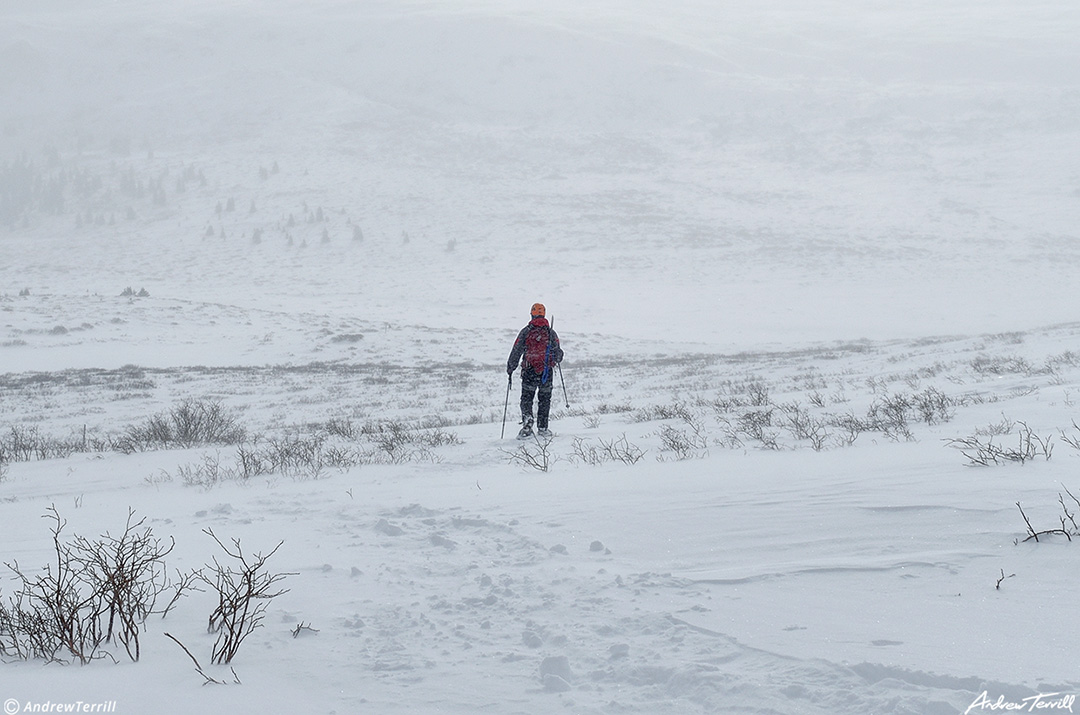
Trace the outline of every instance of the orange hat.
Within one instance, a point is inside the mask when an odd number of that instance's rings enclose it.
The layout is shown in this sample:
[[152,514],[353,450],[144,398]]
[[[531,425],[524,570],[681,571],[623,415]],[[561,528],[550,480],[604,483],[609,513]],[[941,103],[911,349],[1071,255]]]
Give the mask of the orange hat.
[[546,314],[546,309],[544,305],[540,303],[534,303],[531,309],[531,315],[533,318],[540,317],[544,317]]

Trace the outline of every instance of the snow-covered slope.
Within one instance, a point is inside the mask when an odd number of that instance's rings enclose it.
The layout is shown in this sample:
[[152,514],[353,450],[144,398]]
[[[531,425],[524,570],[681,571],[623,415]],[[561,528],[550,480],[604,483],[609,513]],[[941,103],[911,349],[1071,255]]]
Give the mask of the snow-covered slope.
[[[294,575],[232,664],[243,685],[205,686],[171,632],[208,666],[210,594],[192,594],[164,619],[148,621],[140,662],[67,667],[10,661],[0,666],[0,700],[116,702],[116,712],[583,712],[960,713],[984,693],[1007,702],[1080,687],[1066,654],[1075,641],[1073,547],[1063,535],[1030,542],[1017,501],[1038,530],[1064,526],[1075,489],[1076,299],[1080,81],[1075,65],[1080,12],[1072,3],[890,3],[416,2],[82,2],[9,0],[0,9],[0,443],[0,559],[32,570],[49,562],[48,507],[56,506],[73,534],[117,533],[131,508],[175,547],[169,569],[191,570],[222,556],[203,528],[265,553],[284,540],[269,566]],[[535,300],[546,302],[568,353],[550,448],[500,439],[509,343]],[[248,432],[244,443],[134,453],[93,449],[187,400],[219,404]],[[241,450],[272,449],[292,441],[317,448],[316,461],[239,480]],[[1024,464],[973,468],[955,440],[1014,448],[1028,434],[1055,447]],[[80,444],[74,455],[19,459],[12,445],[37,438],[45,445]],[[385,430],[407,429],[411,446],[388,445]],[[18,585],[4,576],[3,604]]]
[[[1060,656],[1075,642],[1073,544],[1062,534],[1029,541],[1019,502],[1037,530],[1056,529],[1076,490],[1074,404],[1080,362],[1069,348],[1079,332],[1072,325],[1052,331],[759,355],[674,355],[629,366],[607,362],[565,367],[570,410],[560,403],[555,416],[556,440],[547,447],[501,439],[498,367],[452,380],[407,366],[342,363],[286,367],[79,370],[5,375],[4,423],[45,444],[116,437],[187,398],[220,400],[249,433],[241,448],[226,445],[134,453],[92,452],[6,465],[0,544],[24,570],[50,561],[48,508],[56,507],[72,535],[118,534],[131,507],[160,538],[176,539],[167,565],[185,572],[225,558],[204,529],[263,554],[283,540],[268,572],[293,574],[229,669],[208,664],[214,637],[205,631],[214,596],[192,592],[164,619],[147,623],[140,663],[102,661],[79,667],[7,662],[3,695],[19,702],[116,701],[126,711],[311,712],[592,712],[961,713],[981,696],[1009,701],[1078,689],[1071,664]],[[1052,446],[1026,463],[978,468],[948,441],[968,439],[1014,451],[1027,429]],[[270,452],[288,444],[314,446],[317,459],[244,479],[241,453]],[[429,426],[391,452],[385,441],[390,422]],[[183,641],[213,678],[233,684],[204,687],[189,658],[164,633]],[[933,396],[944,409],[916,407]]]

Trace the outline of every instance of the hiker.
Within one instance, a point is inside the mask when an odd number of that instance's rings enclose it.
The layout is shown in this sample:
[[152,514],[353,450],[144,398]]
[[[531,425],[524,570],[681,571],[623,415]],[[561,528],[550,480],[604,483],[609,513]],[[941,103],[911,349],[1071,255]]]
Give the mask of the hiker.
[[531,319],[528,325],[520,331],[515,341],[507,363],[507,373],[512,376],[520,361],[522,389],[521,400],[522,427],[518,439],[526,439],[533,434],[533,401],[538,392],[536,422],[537,434],[542,437],[549,437],[548,419],[553,387],[554,367],[561,362],[564,354],[560,346],[558,337],[547,321],[545,305],[536,302],[531,309]]

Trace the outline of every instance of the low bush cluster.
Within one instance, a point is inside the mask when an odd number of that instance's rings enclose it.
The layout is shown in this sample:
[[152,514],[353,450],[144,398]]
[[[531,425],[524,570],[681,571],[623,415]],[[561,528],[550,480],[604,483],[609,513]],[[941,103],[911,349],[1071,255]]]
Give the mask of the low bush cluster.
[[[124,531],[117,537],[106,534],[97,539],[76,536],[69,540],[62,538],[66,523],[53,507],[46,515],[52,523],[53,563],[36,573],[27,571],[16,562],[6,564],[20,586],[7,603],[0,603],[0,655],[26,660],[41,659],[46,661],[87,663],[106,654],[102,649],[109,644],[121,645],[131,660],[138,661],[141,653],[140,640],[146,619],[153,613],[166,614],[190,583],[186,578],[170,579],[166,573],[164,558],[172,551],[173,543],[157,539],[143,520],[134,521],[134,514],[130,512]],[[165,606],[158,605],[167,596]]]
[[16,562],[5,563],[17,582],[17,590],[0,603],[0,658],[83,664],[124,654],[132,661],[140,660],[147,620],[153,615],[167,616],[184,595],[204,584],[219,598],[208,620],[208,632],[219,634],[213,647],[212,663],[229,664],[248,635],[261,626],[269,601],[287,592],[278,584],[292,573],[269,573],[265,562],[278,551],[282,543],[266,554],[246,555],[237,539],[228,546],[211,531],[206,531],[229,557],[224,563],[215,558],[210,566],[169,577],[164,559],[174,550],[174,540],[162,540],[131,511],[119,537],[107,533],[97,538],[65,535],[66,522],[54,507],[48,510],[52,547],[51,563],[37,570],[27,570]]
[[1018,422],[1020,428],[1014,436],[1015,442],[1011,445],[995,441],[995,435],[983,437],[977,435],[947,440],[948,446],[958,449],[969,461],[972,466],[986,466],[1013,463],[1023,464],[1041,457],[1047,461],[1051,458],[1054,446],[1052,437],[1041,438],[1026,423]]
[[170,410],[153,415],[141,424],[129,426],[121,436],[114,441],[117,450],[128,453],[160,449],[185,448],[208,445],[226,445],[235,444],[245,439],[246,432],[218,401],[189,399],[181,402]]
[[278,436],[249,438],[247,430],[218,401],[189,399],[140,423],[128,426],[121,433],[102,437],[83,432],[66,439],[43,434],[35,427],[14,426],[0,436],[0,480],[6,476],[8,463],[69,457],[76,453],[116,451],[128,454],[145,451],[202,447],[235,447],[234,460],[223,459],[220,452],[204,454],[200,460],[180,466],[174,474],[163,473],[149,479],[153,482],[170,481],[177,477],[185,484],[207,487],[229,480],[246,480],[257,476],[274,474],[293,477],[318,478],[326,469],[351,467],[367,464],[394,464],[438,461],[437,448],[461,443],[456,434],[446,430],[438,419],[419,425],[396,420],[370,422],[358,425],[348,420],[334,419],[303,432],[298,431]]
[[456,434],[439,427],[421,427],[397,421],[374,423],[357,426],[341,420],[328,422],[326,426],[314,426],[307,434],[295,433],[279,437],[257,439],[236,445],[232,460],[223,459],[220,452],[203,454],[200,461],[179,465],[174,473],[164,473],[147,479],[152,483],[173,481],[176,477],[187,486],[210,488],[227,481],[246,481],[255,477],[275,475],[299,479],[320,479],[327,469],[345,469],[364,465],[439,462],[435,448],[461,443]]
[[572,461],[593,466],[611,462],[620,462],[626,464],[635,464],[643,458],[646,452],[628,441],[625,432],[620,437],[608,440],[598,439],[595,444],[591,441],[580,438],[574,438],[572,445],[573,453],[571,457]]
[[83,429],[80,433],[65,437],[43,434],[37,427],[13,426],[0,435],[0,462],[21,462],[69,457],[74,454],[113,451],[128,453],[165,449],[235,444],[245,440],[246,432],[218,401],[189,399],[181,402],[169,410],[151,416],[142,423],[128,426],[119,434],[97,435]]
[[807,405],[796,402],[773,403],[767,384],[752,380],[742,387],[741,392],[693,402],[678,400],[635,410],[629,418],[634,422],[667,421],[656,433],[661,442],[660,459],[671,453],[677,460],[703,456],[711,445],[739,449],[753,444],[763,449],[776,450],[806,445],[817,451],[832,447],[851,446],[861,434],[874,433],[896,441],[914,440],[913,426],[921,423],[932,425],[949,422],[961,401],[933,387],[914,392],[887,393],[875,397],[864,412],[831,413],[825,409],[825,399],[817,392],[812,394]]

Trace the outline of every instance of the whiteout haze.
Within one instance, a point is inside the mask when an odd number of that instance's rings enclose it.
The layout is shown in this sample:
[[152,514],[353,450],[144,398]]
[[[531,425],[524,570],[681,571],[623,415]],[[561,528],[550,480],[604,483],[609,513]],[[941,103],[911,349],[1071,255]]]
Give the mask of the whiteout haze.
[[[117,712],[570,712],[961,713],[979,703],[1031,703],[1043,693],[1080,692],[1072,653],[1079,641],[1071,494],[1077,494],[1080,174],[1080,5],[1068,2],[519,2],[141,1],[7,0],[0,8],[0,449],[0,561],[37,575],[51,562],[50,506],[66,520],[66,536],[117,534],[131,510],[174,548],[166,558],[170,576],[225,558],[207,532],[267,554],[272,572],[292,574],[229,666],[211,664],[213,593],[189,592],[166,617],[146,620],[138,663],[109,643],[108,656],[74,668],[1,654],[0,699],[15,703],[111,703]],[[557,318],[570,408],[555,402],[549,446],[499,439],[509,346],[536,301]],[[122,452],[108,447],[186,400],[221,405],[245,432],[244,442]],[[249,460],[304,447],[310,458],[261,471]],[[976,469],[958,443],[1008,463]],[[20,582],[5,567],[0,602],[9,607]]]

